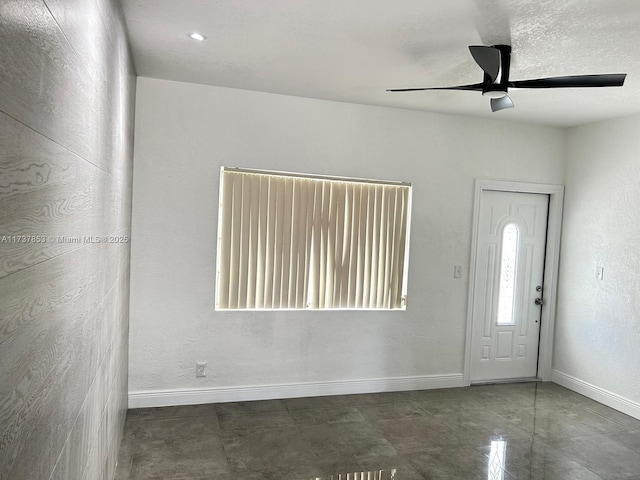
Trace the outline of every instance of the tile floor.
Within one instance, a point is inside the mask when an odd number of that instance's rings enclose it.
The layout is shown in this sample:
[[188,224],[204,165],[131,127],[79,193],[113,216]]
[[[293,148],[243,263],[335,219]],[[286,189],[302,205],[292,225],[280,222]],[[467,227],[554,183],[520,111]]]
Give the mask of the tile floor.
[[119,457],[117,480],[179,479],[184,480],[306,480],[320,478],[338,480],[337,474],[351,473],[348,480],[360,479],[354,472],[375,471],[381,477],[396,480],[458,479],[515,480],[589,480],[612,479],[640,480],[640,421],[625,415],[552,383],[522,383],[450,389],[230,403],[129,410]]

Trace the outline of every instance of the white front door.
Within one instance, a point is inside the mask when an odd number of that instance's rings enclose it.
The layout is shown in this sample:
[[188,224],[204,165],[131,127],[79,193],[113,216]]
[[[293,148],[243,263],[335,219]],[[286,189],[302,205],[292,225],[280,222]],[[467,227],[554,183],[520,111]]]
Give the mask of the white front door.
[[541,194],[507,192],[482,190],[477,229],[478,238],[477,245],[472,313],[470,380],[476,382],[536,377],[537,373],[543,279],[549,195]]

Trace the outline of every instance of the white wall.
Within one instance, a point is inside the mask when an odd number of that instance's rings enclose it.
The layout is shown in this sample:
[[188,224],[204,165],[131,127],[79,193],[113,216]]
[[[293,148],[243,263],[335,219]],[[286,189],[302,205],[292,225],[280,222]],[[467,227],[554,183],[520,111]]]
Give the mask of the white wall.
[[[140,392],[174,390],[230,388],[229,398],[251,396],[233,387],[346,381],[338,390],[357,389],[351,381],[416,376],[428,384],[431,375],[450,375],[444,382],[462,382],[474,178],[563,184],[564,130],[490,120],[334,102],[139,78],[137,98],[133,212],[130,335],[130,391],[143,396],[129,405],[150,404]],[[407,312],[325,312],[223,313],[214,311],[217,210],[219,170],[221,165],[410,181],[414,184],[408,302]],[[195,379],[195,361],[208,361],[208,378]],[[453,264],[465,265],[464,279],[453,279]],[[379,388],[398,388],[402,382],[386,387],[384,381],[377,384]],[[262,389],[253,396],[265,395]]]
[[[638,377],[640,370],[640,151],[640,115],[578,127],[568,130],[566,161],[567,165],[564,219],[554,361],[554,380],[619,408],[640,418],[640,383]],[[596,269],[599,265],[604,268],[604,280],[596,280]]]

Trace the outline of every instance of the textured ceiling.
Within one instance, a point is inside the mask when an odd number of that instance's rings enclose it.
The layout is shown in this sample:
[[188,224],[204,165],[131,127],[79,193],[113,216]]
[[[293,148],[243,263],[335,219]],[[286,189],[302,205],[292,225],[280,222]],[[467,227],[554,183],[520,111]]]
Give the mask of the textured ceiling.
[[[569,126],[640,112],[640,41],[640,0],[448,0],[444,1],[396,0],[392,1],[374,0],[122,0],[138,74],[142,76],[331,100]],[[476,91],[441,91],[390,93],[384,89],[468,84],[482,82],[482,72],[470,56],[467,45],[490,45],[499,43],[513,45],[511,80],[518,80],[551,76],[605,73],[628,73],[624,88],[509,90],[516,108],[491,114],[489,100]],[[193,41],[186,35],[196,30],[208,38],[202,42]]]

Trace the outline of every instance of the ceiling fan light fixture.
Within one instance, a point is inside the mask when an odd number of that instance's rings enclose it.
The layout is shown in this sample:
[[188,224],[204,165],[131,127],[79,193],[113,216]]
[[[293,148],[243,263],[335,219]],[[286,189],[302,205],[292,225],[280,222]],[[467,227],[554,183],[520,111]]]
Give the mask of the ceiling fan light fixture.
[[513,108],[514,104],[508,95],[504,95],[503,97],[499,98],[493,98],[490,100],[490,104],[492,112],[496,112],[501,110]]
[[484,91],[483,90],[482,95],[487,97],[496,99],[501,98],[507,95],[507,91]]

